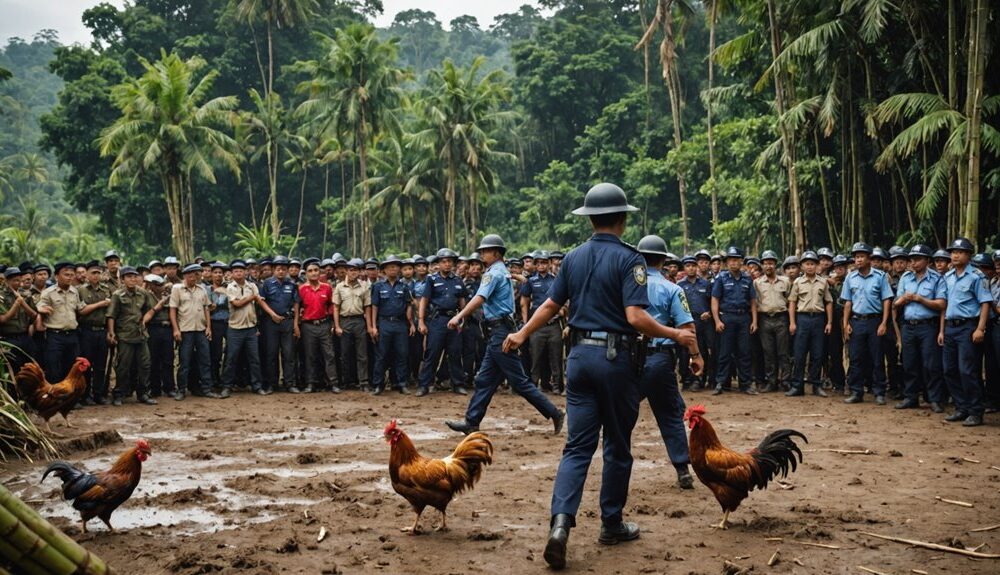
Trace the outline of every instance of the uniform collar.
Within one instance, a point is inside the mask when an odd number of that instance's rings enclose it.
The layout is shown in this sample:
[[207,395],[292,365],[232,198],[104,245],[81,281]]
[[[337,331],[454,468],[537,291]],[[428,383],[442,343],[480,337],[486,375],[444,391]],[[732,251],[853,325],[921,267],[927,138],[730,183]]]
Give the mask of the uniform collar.
[[647,266],[646,271],[648,277],[664,277],[661,271],[655,268],[648,267]]
[[602,232],[593,233],[591,239],[595,241],[607,241],[611,242],[622,243],[622,241],[620,237],[610,233]]

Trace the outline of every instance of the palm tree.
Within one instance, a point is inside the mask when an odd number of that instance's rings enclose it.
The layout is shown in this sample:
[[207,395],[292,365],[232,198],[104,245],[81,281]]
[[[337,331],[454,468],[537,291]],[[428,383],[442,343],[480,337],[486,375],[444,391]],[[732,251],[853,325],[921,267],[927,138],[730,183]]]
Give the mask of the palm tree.
[[[271,95],[273,91],[274,65],[273,42],[273,28],[291,27],[308,22],[319,6],[317,0],[238,0],[236,6],[237,19],[250,25],[254,40],[257,57],[257,61],[261,76],[265,98]],[[266,73],[261,60],[259,46],[257,45],[255,25],[260,22],[264,22],[266,29],[267,51],[267,64]]]
[[212,69],[196,81],[195,75],[206,63],[200,58],[183,60],[173,52],[169,54],[161,50],[161,59],[154,63],[140,57],[145,73],[113,88],[111,97],[122,112],[121,117],[103,131],[99,141],[101,156],[115,156],[109,185],[117,185],[127,180],[132,183],[150,174],[159,176],[166,201],[177,254],[188,261],[194,256],[191,183],[193,175],[215,184],[215,165],[227,167],[238,178],[240,174],[239,145],[225,130],[233,128],[238,120],[233,110],[239,105],[235,95],[207,99],[218,72]]
[[[715,182],[716,174],[714,151],[713,115],[715,105],[714,90],[714,68],[716,44],[716,26],[720,17],[729,7],[729,0],[705,0],[709,29],[709,49],[707,61],[708,67],[707,87],[703,98],[706,109],[707,141],[712,220],[713,229],[719,223],[718,200],[718,190]],[[713,241],[718,249],[718,241],[713,235]]]
[[[423,205],[429,208],[437,196],[434,186],[439,169],[433,148],[419,145],[411,134],[401,134],[396,137],[383,138],[371,156],[374,174],[368,181],[375,191],[371,198],[372,210],[377,215],[390,218],[394,208],[398,209],[399,219],[396,226],[398,247],[409,252],[412,246],[407,244],[407,230],[417,228],[417,207]],[[409,224],[406,219],[408,210],[410,215]]]
[[15,167],[12,174],[15,179],[25,183],[28,192],[30,193],[32,189],[32,183],[43,184],[48,181],[49,175],[45,162],[41,155],[37,153],[21,153],[16,156]]
[[361,208],[361,253],[374,254],[374,238],[368,208],[370,198],[368,183],[368,151],[375,136],[385,131],[392,133],[399,129],[395,113],[404,98],[400,85],[409,75],[396,66],[397,44],[396,39],[381,41],[373,26],[362,24],[352,24],[337,32],[335,39],[323,37],[325,53],[322,59],[298,62],[296,68],[311,77],[299,85],[299,91],[307,94],[308,99],[299,106],[297,112],[316,123],[316,132],[323,135],[334,134],[350,140],[359,162],[359,177],[362,189]]
[[259,160],[261,156],[265,157],[268,177],[270,224],[272,234],[276,241],[279,236],[281,224],[278,201],[278,168],[280,164],[279,156],[281,147],[295,136],[287,128],[286,113],[279,94],[273,92],[268,95],[261,95],[256,89],[250,88],[249,93],[250,99],[254,106],[252,110],[243,113],[242,118],[246,136],[244,147],[250,146],[252,153],[248,159],[252,162]]

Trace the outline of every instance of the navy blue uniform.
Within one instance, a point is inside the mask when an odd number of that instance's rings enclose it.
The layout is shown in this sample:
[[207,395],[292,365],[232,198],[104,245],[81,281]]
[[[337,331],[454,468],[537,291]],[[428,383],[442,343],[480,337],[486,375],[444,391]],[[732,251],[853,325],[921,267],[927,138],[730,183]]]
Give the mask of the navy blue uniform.
[[463,387],[462,358],[462,333],[446,328],[449,319],[456,314],[466,293],[466,289],[462,280],[453,274],[446,276],[439,274],[432,274],[424,281],[423,297],[428,300],[425,318],[425,323],[427,328],[426,347],[419,377],[419,387],[426,390],[431,385],[442,354],[446,351],[452,387],[457,389]]
[[483,306],[484,320],[490,331],[489,338],[482,364],[475,378],[475,388],[465,415],[466,424],[478,427],[499,384],[506,378],[512,390],[525,398],[547,419],[558,415],[558,410],[531,382],[527,376],[516,352],[505,353],[502,348],[505,338],[513,330],[514,292],[510,274],[502,260],[498,260],[485,271],[479,287],[474,297],[481,297],[484,301]]
[[286,319],[277,324],[269,317],[265,315],[259,322],[263,336],[265,352],[263,366],[264,389],[275,390],[278,386],[279,350],[281,355],[281,374],[286,387],[293,387],[297,385],[294,331],[294,305],[300,301],[298,287],[292,279],[286,277],[283,282],[272,276],[261,285],[260,294],[274,313]]
[[[917,404],[922,385],[926,385],[926,397],[930,402],[942,404],[945,400],[942,367],[942,350],[937,344],[937,336],[939,329],[940,313],[931,309],[916,301],[911,301],[904,306],[901,313],[897,311],[901,332],[902,367],[904,374],[904,396],[907,401]],[[931,300],[943,300],[946,296],[946,287],[942,276],[929,267],[919,279],[913,271],[906,271],[900,278],[897,289],[897,298],[907,293],[914,293]]]
[[[467,384],[472,383],[482,363],[485,351],[483,332],[481,325],[483,318],[482,310],[477,310],[472,316],[465,318],[462,333],[463,366]],[[466,300],[471,299],[479,290],[482,280],[474,280],[468,277],[464,282],[466,289]]]
[[412,300],[412,291],[401,279],[392,284],[387,280],[380,280],[373,284],[371,290],[371,304],[376,311],[375,324],[379,332],[374,364],[372,383],[376,390],[384,389],[386,369],[391,355],[395,384],[405,390],[407,382],[407,372],[409,323],[406,316],[406,312]]
[[600,494],[601,517],[605,524],[614,526],[621,522],[633,460],[630,449],[631,433],[637,419],[640,399],[638,370],[627,353],[617,352],[600,341],[611,333],[634,339],[636,332],[627,321],[625,307],[648,307],[645,264],[641,255],[613,234],[596,233],[590,240],[566,255],[548,298],[560,306],[571,300],[569,323],[575,334],[587,338],[572,347],[567,360],[567,409],[568,435],[554,484],[551,513],[575,516],[579,507],[589,467],[603,430],[603,472]]
[[842,290],[841,299],[852,304],[849,322],[852,332],[848,341],[849,367],[847,377],[847,385],[853,395],[863,396],[866,379],[870,378],[872,391],[876,397],[884,396],[886,389],[886,374],[881,344],[876,332],[883,319],[883,301],[892,298],[893,294],[886,275],[883,271],[871,267],[868,275],[863,275],[857,270],[852,271],[847,275]]
[[[714,371],[715,365],[713,344],[714,340],[714,324],[711,317],[711,305],[712,283],[697,275],[693,282],[686,276],[676,283],[684,292],[687,303],[694,321],[699,350],[704,360],[705,370],[701,376],[694,376],[689,367],[689,353],[687,348],[681,347],[678,351],[678,359],[682,381],[685,387],[693,384],[703,386],[710,382],[714,382]],[[708,318],[702,321],[701,316],[706,313],[710,314]]]
[[944,378],[957,410],[965,415],[982,417],[985,408],[980,380],[983,355],[983,344],[972,343],[972,334],[977,328],[982,304],[994,302],[985,275],[977,269],[967,266],[961,275],[953,268],[944,275],[947,303],[945,318],[943,361]]
[[735,364],[740,390],[749,390],[751,383],[751,356],[750,339],[751,307],[756,298],[756,293],[751,276],[741,271],[737,277],[727,270],[715,280],[712,290],[712,297],[719,300],[719,318],[726,327],[719,337],[718,358],[718,367],[716,377],[716,389],[721,390],[731,377],[731,371]]
[[[562,364],[562,329],[557,315],[544,326],[531,335],[530,342],[531,372],[533,381],[548,390],[562,388],[561,368]],[[536,273],[529,278],[520,289],[520,296],[529,298],[529,319],[533,312],[546,301],[549,291],[555,280],[555,276],[549,273],[543,275]],[[544,373],[547,366],[548,374]],[[544,379],[547,374],[549,379]]]

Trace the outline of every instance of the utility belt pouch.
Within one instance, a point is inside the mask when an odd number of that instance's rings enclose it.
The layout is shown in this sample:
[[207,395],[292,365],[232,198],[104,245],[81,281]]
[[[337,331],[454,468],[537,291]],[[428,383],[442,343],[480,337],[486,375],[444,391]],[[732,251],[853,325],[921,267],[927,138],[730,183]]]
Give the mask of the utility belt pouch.
[[618,334],[608,333],[607,337],[606,358],[609,361],[613,361],[616,359],[618,352],[618,346],[620,343],[620,337]]

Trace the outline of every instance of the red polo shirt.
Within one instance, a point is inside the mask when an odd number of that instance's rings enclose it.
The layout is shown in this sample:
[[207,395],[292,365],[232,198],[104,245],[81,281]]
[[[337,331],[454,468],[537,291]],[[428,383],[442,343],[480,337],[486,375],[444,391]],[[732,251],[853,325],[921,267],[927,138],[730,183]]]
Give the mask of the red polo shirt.
[[299,286],[302,311],[302,320],[309,321],[321,320],[330,316],[332,301],[332,289],[328,283],[321,282],[315,290],[308,282]]

